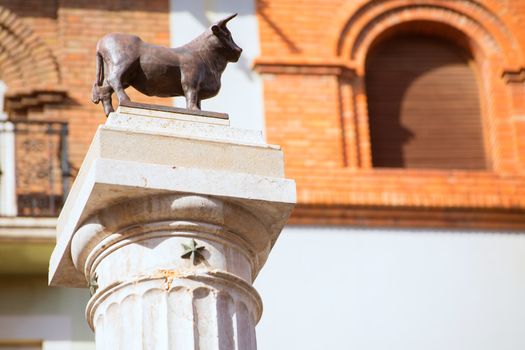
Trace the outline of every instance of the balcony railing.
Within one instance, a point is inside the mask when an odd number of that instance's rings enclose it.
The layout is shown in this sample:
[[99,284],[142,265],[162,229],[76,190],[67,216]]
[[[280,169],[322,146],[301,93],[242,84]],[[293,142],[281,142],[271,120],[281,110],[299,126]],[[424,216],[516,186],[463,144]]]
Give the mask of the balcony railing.
[[15,175],[16,199],[17,216],[36,217],[49,217],[58,216],[69,188],[70,174],[70,167],[68,159],[68,127],[67,123],[59,122],[29,121],[0,121],[4,126],[0,125],[0,137],[7,137],[6,133],[11,133],[11,141],[14,148],[14,167],[8,175],[5,169],[0,169],[2,177]]

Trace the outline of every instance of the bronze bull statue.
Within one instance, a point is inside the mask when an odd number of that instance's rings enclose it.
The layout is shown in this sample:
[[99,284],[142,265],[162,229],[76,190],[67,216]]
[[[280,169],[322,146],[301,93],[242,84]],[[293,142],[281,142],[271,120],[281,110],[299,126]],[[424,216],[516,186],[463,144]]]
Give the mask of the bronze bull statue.
[[213,97],[217,94],[221,86],[221,76],[228,62],[237,62],[241,54],[242,50],[234,41],[230,32],[226,26],[227,22],[236,16],[235,14],[214,24],[202,34],[187,44],[176,48],[167,48],[143,42],[138,36],[117,33],[109,34],[100,39],[97,45],[96,64],[96,78],[92,91],[92,99],[95,104],[102,102],[106,116],[113,111],[111,95],[115,92],[120,103],[131,100],[124,90],[131,85],[144,95],[162,97],[185,96],[186,100],[186,108],[194,110],[200,110],[201,100]]

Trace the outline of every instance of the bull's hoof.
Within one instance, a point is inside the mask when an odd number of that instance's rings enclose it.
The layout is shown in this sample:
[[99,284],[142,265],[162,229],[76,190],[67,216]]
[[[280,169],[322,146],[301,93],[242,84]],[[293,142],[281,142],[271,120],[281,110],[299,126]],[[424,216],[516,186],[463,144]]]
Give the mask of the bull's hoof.
[[196,111],[201,111],[201,108],[197,106],[187,106],[186,109]]
[[110,113],[114,112],[114,110],[112,106],[111,105],[107,106],[108,105],[104,104],[104,112],[106,116],[107,117],[108,117]]

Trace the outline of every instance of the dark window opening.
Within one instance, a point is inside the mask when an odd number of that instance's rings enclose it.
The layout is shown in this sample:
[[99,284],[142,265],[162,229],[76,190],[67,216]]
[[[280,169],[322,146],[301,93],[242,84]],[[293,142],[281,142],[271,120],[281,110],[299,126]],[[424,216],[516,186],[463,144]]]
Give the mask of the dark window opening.
[[366,82],[373,167],[436,169],[465,169],[469,170],[486,169],[486,163],[481,120],[479,90],[475,74],[469,63],[469,57],[461,48],[441,39],[420,35],[406,35],[392,38],[376,46],[367,59],[366,74]]

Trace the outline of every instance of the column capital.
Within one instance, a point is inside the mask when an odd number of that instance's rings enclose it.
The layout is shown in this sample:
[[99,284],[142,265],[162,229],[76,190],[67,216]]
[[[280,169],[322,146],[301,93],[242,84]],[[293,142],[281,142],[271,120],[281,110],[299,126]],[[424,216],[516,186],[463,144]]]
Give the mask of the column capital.
[[176,236],[181,239],[207,237],[210,241],[223,239],[245,245],[247,256],[251,266],[249,279],[253,279],[264,263],[272,246],[286,222],[295,204],[295,181],[284,178],[283,154],[279,147],[265,144],[261,132],[231,128],[223,118],[184,114],[174,109],[153,110],[146,105],[120,106],[118,111],[110,115],[105,125],[99,127],[59,218],[57,226],[57,244],[50,262],[49,285],[72,287],[86,287],[96,257],[105,251],[104,243],[116,244],[117,237],[131,237],[137,228],[143,234],[147,231]]

